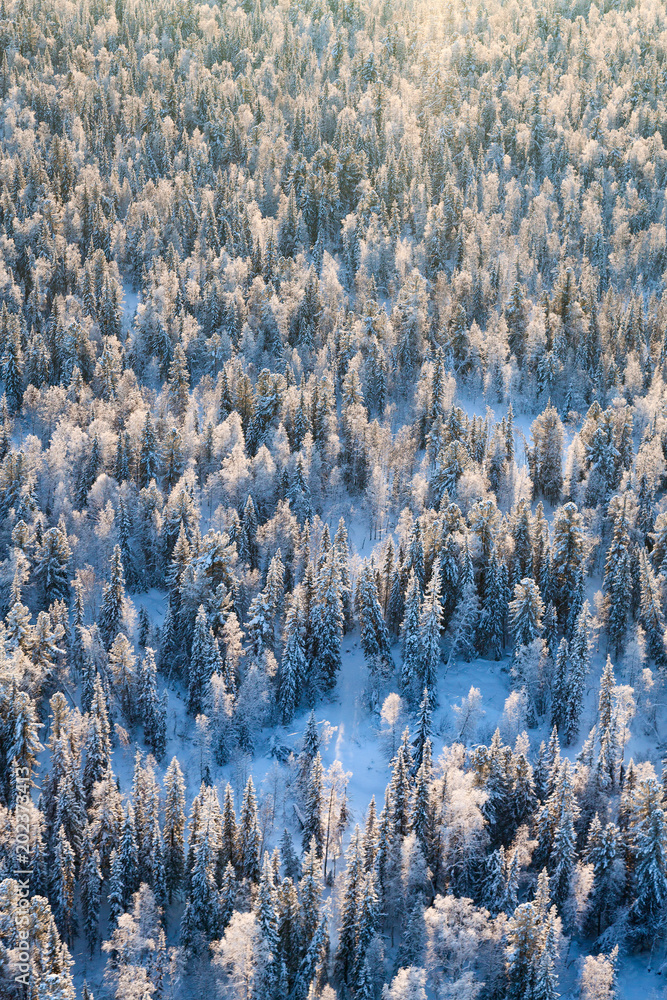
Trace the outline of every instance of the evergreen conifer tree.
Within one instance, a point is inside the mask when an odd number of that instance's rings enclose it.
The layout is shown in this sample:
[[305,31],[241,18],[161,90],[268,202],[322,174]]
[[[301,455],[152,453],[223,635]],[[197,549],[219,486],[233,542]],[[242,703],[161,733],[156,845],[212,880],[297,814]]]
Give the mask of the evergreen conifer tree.
[[405,612],[401,628],[402,663],[401,674],[401,685],[404,692],[412,692],[418,682],[421,671],[421,657],[419,623],[420,617],[421,593],[417,578],[411,569],[405,599]]
[[541,635],[544,606],[540,592],[534,580],[530,578],[525,578],[515,585],[514,598],[509,605],[510,628],[514,639],[515,649],[523,645],[529,645],[537,637]]
[[437,696],[437,670],[441,657],[441,650],[440,646],[443,610],[440,598],[440,568],[436,560],[424,598],[420,614],[419,627],[419,643],[421,651],[420,676],[420,683],[428,690],[431,701],[435,701]]
[[653,778],[639,783],[635,808],[635,820],[632,831],[635,864],[634,877],[634,900],[630,911],[637,939],[643,943],[649,943],[664,925],[667,905],[667,825],[661,802],[660,786]]
[[303,602],[301,590],[297,587],[293,593],[286,615],[280,678],[279,698],[283,721],[287,724],[293,716],[301,694],[307,668],[305,649],[305,628]]
[[381,672],[390,666],[392,662],[387,628],[383,618],[378,596],[375,576],[371,562],[366,562],[362,570],[357,591],[357,602],[361,631],[361,643],[365,658],[370,668],[373,673]]
[[125,581],[120,548],[117,544],[114,548],[110,563],[110,580],[104,587],[98,622],[99,632],[105,647],[108,650],[121,629],[125,607]]
[[260,833],[258,825],[256,799],[252,777],[249,777],[244,791],[239,828],[240,862],[240,873],[242,877],[252,882],[258,882],[260,874]]
[[194,628],[188,674],[188,711],[195,715],[203,711],[207,699],[211,675],[221,667],[221,663],[218,648],[203,605],[199,605]]
[[185,872],[185,847],[184,843],[185,825],[185,785],[183,775],[178,760],[174,756],[165,774],[164,833],[164,861],[166,886],[170,903],[180,892]]
[[80,891],[84,925],[83,929],[91,957],[97,944],[99,933],[100,901],[101,897],[102,875],[100,868],[98,851],[95,851],[88,829],[83,840],[80,876]]

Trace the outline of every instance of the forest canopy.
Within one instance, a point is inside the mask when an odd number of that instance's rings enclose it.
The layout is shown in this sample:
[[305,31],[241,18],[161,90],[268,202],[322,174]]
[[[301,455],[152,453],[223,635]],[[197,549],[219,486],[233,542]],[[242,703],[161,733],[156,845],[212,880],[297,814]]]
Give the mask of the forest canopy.
[[113,0],[0,0],[0,994],[8,1000],[173,1000],[211,990],[238,1000],[552,1000],[562,992],[588,1000],[620,1000],[630,976],[648,997],[667,951],[667,771],[664,767],[667,567],[667,9],[662,1],[436,3],[431,0]]

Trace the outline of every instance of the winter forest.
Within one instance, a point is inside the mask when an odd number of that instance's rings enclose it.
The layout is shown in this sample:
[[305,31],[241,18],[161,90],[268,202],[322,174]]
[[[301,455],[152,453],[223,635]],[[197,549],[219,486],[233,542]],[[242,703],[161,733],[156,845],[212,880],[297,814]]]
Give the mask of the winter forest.
[[550,1000],[650,1000],[664,996],[667,969],[667,7],[661,0],[256,0],[0,0],[0,997],[4,1000]]

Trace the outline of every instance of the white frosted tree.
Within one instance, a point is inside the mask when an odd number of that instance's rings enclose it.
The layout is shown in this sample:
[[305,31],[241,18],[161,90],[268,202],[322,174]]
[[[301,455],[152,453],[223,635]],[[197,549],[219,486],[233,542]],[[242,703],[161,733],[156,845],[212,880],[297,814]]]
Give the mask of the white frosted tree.
[[382,1000],[426,1000],[427,996],[425,987],[426,973],[424,969],[412,966],[400,969],[390,984],[383,987]]
[[262,974],[271,956],[257,917],[255,913],[237,912],[233,914],[222,939],[212,945],[213,963],[220,975],[219,984],[223,995],[233,1000],[260,1000],[258,989],[262,981]]

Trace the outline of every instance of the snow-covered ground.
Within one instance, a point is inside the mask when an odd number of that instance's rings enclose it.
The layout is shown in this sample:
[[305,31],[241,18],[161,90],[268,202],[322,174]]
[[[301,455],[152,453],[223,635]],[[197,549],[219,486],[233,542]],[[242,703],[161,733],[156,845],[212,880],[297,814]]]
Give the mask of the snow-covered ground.
[[123,302],[122,306],[123,312],[123,325],[124,331],[127,331],[131,326],[135,316],[138,304],[140,300],[139,293],[133,289],[131,284],[125,282],[123,285]]

